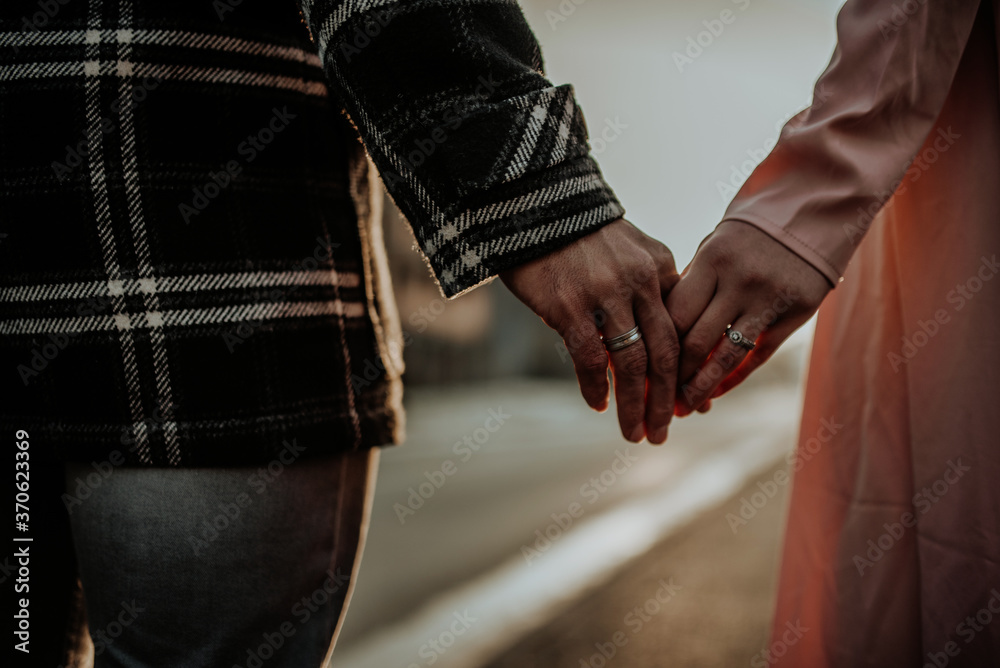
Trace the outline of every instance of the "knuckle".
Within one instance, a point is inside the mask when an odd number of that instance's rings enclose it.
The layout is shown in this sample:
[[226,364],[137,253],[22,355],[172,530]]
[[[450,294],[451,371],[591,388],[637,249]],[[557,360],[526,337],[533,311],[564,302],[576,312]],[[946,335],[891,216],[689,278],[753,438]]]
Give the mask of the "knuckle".
[[575,322],[583,309],[583,300],[578,290],[565,289],[555,292],[553,297],[555,304],[555,311],[564,322]]
[[656,425],[660,425],[667,424],[672,416],[673,412],[673,406],[664,401],[665,402],[657,402],[656,405],[650,407],[649,413],[646,417],[649,422]]
[[705,359],[715,346],[716,341],[710,341],[699,335],[691,335],[684,341],[684,347],[685,351],[689,357],[699,360]]
[[589,346],[587,350],[580,350],[575,360],[577,367],[582,374],[589,375],[598,375],[606,373],[608,365],[607,355],[601,351]]
[[721,367],[724,371],[730,371],[737,366],[741,358],[740,353],[727,347],[721,347],[712,355],[712,360]]
[[660,257],[661,255],[660,264],[662,265],[666,265],[672,268],[676,266],[674,254],[672,252],[667,246],[661,244]]
[[669,376],[676,372],[678,365],[680,353],[678,346],[669,342],[659,344],[655,351],[650,351],[650,360],[649,365],[655,374],[662,376]]
[[642,261],[636,264],[629,276],[631,285],[635,292],[647,292],[651,290],[655,287],[657,292],[659,292],[657,285],[658,283],[658,276],[657,267],[650,257],[648,261]]
[[637,345],[625,350],[619,367],[628,375],[633,376],[644,376],[647,369],[647,357],[643,349]]
[[728,248],[723,248],[716,244],[708,244],[702,248],[711,265],[718,270],[728,270],[735,266],[737,258],[733,252]]
[[758,289],[768,286],[770,282],[766,274],[758,268],[751,268],[745,270],[740,276],[739,283],[742,289]]

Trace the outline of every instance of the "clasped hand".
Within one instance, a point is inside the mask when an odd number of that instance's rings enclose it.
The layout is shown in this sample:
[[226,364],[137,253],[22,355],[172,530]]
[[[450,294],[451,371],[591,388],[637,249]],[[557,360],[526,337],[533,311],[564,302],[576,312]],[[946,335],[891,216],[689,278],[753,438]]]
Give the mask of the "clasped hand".
[[[619,424],[625,438],[636,443],[645,438],[656,445],[666,441],[671,418],[709,409],[711,400],[734,388],[770,357],[785,339],[813,315],[832,286],[823,274],[756,227],[737,221],[725,221],[703,241],[690,265],[679,275],[669,249],[622,218],[562,248],[499,275],[510,290],[561,335],[573,362],[583,397],[592,408],[603,412],[609,405],[609,367],[614,384]],[[608,352],[602,340],[620,336],[638,325],[642,339],[622,349]],[[724,336],[729,326],[757,345],[752,351]]]

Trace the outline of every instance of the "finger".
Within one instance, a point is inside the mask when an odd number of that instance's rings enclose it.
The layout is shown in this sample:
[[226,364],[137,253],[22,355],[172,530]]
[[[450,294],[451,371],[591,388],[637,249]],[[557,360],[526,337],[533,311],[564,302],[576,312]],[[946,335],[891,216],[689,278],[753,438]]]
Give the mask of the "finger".
[[659,244],[659,249],[653,254],[657,267],[657,277],[659,282],[661,301],[665,301],[667,297],[672,290],[678,283],[680,279],[672,252],[664,244]]
[[679,344],[673,323],[658,294],[637,295],[636,314],[645,345],[647,358],[644,425],[647,438],[652,444],[661,444],[666,441],[670,421],[673,416],[679,354]]
[[703,403],[698,409],[697,412],[704,414],[710,411],[712,404],[712,399],[710,398]]
[[572,359],[582,394],[588,405],[595,410],[604,412],[608,406],[610,389],[608,379],[609,358],[601,341],[599,332],[591,314],[582,314],[573,320],[571,325],[559,332]]
[[736,302],[717,296],[707,307],[694,325],[682,339],[682,350],[678,376],[679,383],[687,383],[703,365],[718,344],[727,327],[741,315],[742,310]]
[[[721,382],[740,366],[751,351],[745,346],[734,342],[728,337],[720,334],[720,340],[708,359],[682,389],[683,403],[688,411],[698,410],[712,395]],[[753,323],[750,317],[743,315],[733,320],[732,330],[742,333],[750,332]]]
[[685,271],[684,275],[670,291],[666,301],[667,309],[675,325],[676,332],[682,339],[694,325],[713,299],[717,285],[717,276],[712,269],[695,260]]
[[[640,442],[645,435],[645,396],[647,361],[645,341],[641,339],[625,348],[609,353],[615,392],[615,397],[620,427],[625,438],[636,443]],[[610,339],[629,332],[635,325],[635,316],[622,308],[608,312],[608,319],[603,329],[605,339]]]
[[725,379],[713,393],[713,398],[721,396],[743,382],[749,375],[766,362],[789,336],[806,321],[800,318],[791,318],[780,321],[764,332],[758,341],[757,346],[747,357],[742,364]]

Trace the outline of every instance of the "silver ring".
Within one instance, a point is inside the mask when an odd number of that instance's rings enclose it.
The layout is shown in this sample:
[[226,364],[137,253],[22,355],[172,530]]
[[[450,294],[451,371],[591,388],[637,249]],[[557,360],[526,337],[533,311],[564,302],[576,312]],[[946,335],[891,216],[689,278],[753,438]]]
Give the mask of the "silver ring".
[[755,349],[756,345],[753,341],[750,340],[737,330],[733,329],[731,326],[726,329],[725,335],[731,342],[742,347],[750,352]]
[[613,352],[621,350],[641,340],[642,336],[637,325],[627,332],[621,335],[611,338],[603,340],[605,347],[609,352]]

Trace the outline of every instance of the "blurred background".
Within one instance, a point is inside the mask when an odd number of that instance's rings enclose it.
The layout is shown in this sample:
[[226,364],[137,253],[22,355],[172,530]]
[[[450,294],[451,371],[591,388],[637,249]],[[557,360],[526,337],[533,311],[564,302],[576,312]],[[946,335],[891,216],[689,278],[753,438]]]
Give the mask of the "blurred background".
[[[801,329],[774,359],[742,387],[716,402],[710,414],[675,421],[666,446],[630,445],[621,438],[613,411],[600,415],[588,410],[576,387],[571,363],[559,339],[496,281],[450,303],[441,298],[404,225],[390,205],[385,225],[401,321],[412,342],[406,348],[407,444],[383,452],[366,553],[351,608],[332,665],[338,668],[452,668],[755,665],[766,645],[788,486],[773,483],[794,444],[811,326]],[[633,222],[671,247],[681,268],[721,217],[731,196],[773,145],[784,122],[810,103],[813,84],[830,59],[835,43],[837,0],[520,0],[542,46],[548,77],[558,84],[573,83],[588,122],[594,154]]]

